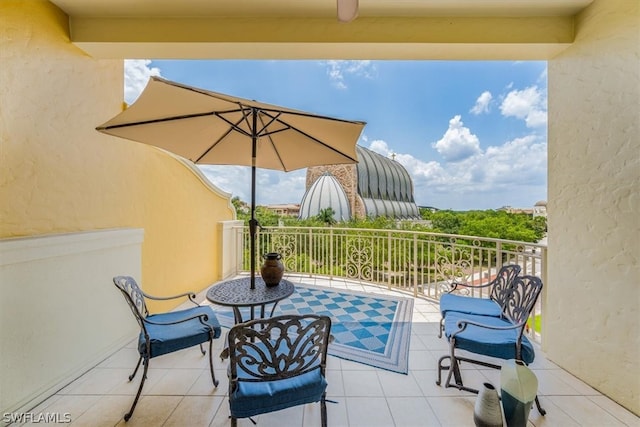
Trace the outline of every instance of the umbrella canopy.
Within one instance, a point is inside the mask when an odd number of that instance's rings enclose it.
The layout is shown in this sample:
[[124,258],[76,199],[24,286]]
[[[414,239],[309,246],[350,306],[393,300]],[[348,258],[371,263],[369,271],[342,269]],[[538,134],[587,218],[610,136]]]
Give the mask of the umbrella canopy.
[[284,171],[290,171],[311,166],[352,163],[357,163],[356,145],[365,123],[332,118],[231,96],[181,84],[156,77],[151,77],[145,89],[131,106],[107,122],[96,128],[100,132],[159,147],[199,164],[252,166],[250,235],[251,239],[251,285],[253,289],[255,280],[255,236],[257,224],[255,217],[255,167]]

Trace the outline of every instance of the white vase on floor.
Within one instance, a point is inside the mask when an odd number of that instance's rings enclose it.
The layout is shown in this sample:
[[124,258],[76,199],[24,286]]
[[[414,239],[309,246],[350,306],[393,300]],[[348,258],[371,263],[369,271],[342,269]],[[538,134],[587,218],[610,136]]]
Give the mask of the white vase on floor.
[[537,394],[538,384],[537,376],[521,361],[511,360],[507,361],[501,368],[501,392],[502,404],[504,411],[504,415],[507,427],[526,427],[530,410]]
[[502,427],[503,423],[502,410],[497,390],[491,383],[485,382],[481,387],[477,396],[474,408],[474,422],[477,427]]

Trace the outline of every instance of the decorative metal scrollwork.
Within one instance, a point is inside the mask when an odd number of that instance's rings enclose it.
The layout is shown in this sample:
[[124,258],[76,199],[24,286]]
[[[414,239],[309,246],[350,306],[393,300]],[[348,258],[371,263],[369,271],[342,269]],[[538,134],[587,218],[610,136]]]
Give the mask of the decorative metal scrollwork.
[[295,234],[274,234],[272,240],[272,247],[274,252],[278,252],[282,257],[282,262],[284,265],[286,270],[291,271],[296,271],[296,266],[297,242]]
[[[313,369],[320,368],[324,369],[323,364],[326,356],[331,320],[325,316],[308,315],[304,316],[287,315],[266,319],[259,319],[234,326],[228,334],[231,376],[234,381],[268,381],[289,378],[302,374]],[[243,371],[242,378],[238,378],[237,371]]]
[[142,318],[148,317],[148,312],[143,293],[133,278],[126,276],[119,276],[114,278],[114,282],[119,289],[126,295],[125,299],[133,312],[136,319],[140,326],[144,328]]
[[348,237],[346,243],[346,252],[347,256],[346,261],[346,273],[347,277],[368,280],[372,280],[373,273],[372,269],[373,261],[373,243],[371,239],[360,237]]
[[506,306],[502,309],[505,316],[514,324],[520,324],[526,321],[533,309],[543,285],[541,280],[537,277],[531,276],[517,276],[510,288],[510,293],[506,301]]

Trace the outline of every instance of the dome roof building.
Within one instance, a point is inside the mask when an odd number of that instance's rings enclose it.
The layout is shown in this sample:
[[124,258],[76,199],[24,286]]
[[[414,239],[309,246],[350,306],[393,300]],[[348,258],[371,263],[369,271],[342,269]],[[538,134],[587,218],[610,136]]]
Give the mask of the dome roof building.
[[351,212],[349,202],[346,194],[339,182],[330,172],[324,172],[308,189],[303,197],[300,207],[300,211],[299,218],[306,219],[315,217],[323,210],[327,208],[332,208],[334,212],[333,218],[337,221],[347,221],[351,219]]
[[[363,147],[357,146],[358,164],[350,165],[318,166],[307,169],[307,192],[303,199],[303,203],[317,181],[323,178],[327,172],[337,181],[342,188],[350,208],[350,214],[356,217],[374,217],[383,216],[400,219],[420,219],[419,209],[414,201],[412,180],[405,168],[399,163]],[[303,212],[301,206],[300,218],[310,218]],[[325,202],[320,209],[328,207],[337,208]]]

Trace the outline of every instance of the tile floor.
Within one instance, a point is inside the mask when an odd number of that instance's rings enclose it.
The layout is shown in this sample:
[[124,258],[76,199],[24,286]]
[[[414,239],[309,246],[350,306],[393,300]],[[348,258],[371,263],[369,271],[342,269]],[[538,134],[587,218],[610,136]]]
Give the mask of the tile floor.
[[[197,348],[184,350],[152,360],[142,396],[131,420],[125,424],[122,417],[129,408],[139,384],[139,374],[131,383],[126,379],[137,361],[138,356],[133,338],[131,343],[118,351],[81,377],[35,408],[32,413],[71,413],[71,426],[219,426],[230,426],[228,415],[226,368],[228,364],[215,357],[216,375],[220,382],[216,390],[212,385],[206,356],[202,356]],[[328,398],[337,403],[328,403],[328,426],[370,427],[409,426],[473,426],[473,410],[475,395],[450,388],[446,389],[435,385],[437,359],[448,351],[446,341],[437,337],[439,316],[437,304],[419,299],[415,301],[409,362],[410,370],[407,376],[328,356]],[[640,426],[640,419],[548,360],[538,351],[535,363],[531,366],[539,380],[539,397],[548,414],[543,417],[533,407],[528,426]],[[310,404],[256,417],[258,427],[319,426],[320,422],[319,404]],[[322,278],[290,276],[289,281],[378,293],[388,292],[365,283]],[[464,383],[476,388],[486,380],[499,385],[499,371],[465,364],[463,373]],[[224,340],[219,339],[214,342],[214,352],[220,352]],[[254,426],[249,419],[241,419],[238,426]],[[205,300],[203,291],[198,298]]]

